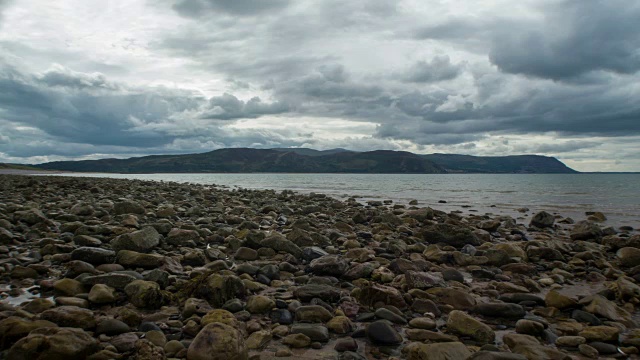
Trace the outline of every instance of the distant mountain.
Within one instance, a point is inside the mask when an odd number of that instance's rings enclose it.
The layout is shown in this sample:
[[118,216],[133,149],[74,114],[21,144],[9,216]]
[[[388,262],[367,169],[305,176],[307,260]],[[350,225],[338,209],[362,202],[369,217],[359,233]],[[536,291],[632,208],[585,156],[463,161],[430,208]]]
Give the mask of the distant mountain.
[[575,172],[554,158],[538,156],[478,157],[473,156],[436,154],[430,155],[419,155],[408,152],[381,150],[366,152],[356,152],[343,149],[335,149],[323,151],[302,148],[290,149],[269,149],[232,148],[217,150],[205,153],[180,155],[157,155],[125,159],[110,159],[54,162],[36,165],[40,169],[83,172],[142,173],[252,173],[261,172],[284,173],[428,173],[432,174],[449,173],[571,173]]
[[449,173],[577,173],[577,171],[573,170],[557,159],[553,157],[534,155],[525,155],[494,157],[482,157],[466,155],[446,154],[430,154],[423,157],[443,167]]

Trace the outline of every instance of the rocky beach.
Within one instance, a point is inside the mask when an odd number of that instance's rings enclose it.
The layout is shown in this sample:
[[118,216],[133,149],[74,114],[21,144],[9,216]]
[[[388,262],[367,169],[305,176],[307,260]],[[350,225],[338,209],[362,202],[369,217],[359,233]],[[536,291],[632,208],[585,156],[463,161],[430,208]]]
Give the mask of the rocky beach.
[[526,225],[509,216],[448,214],[419,203],[402,205],[387,201],[358,202],[355,198],[340,200],[321,194],[300,195],[291,191],[228,189],[214,186],[120,179],[44,176],[0,175],[0,359],[147,359],[230,360],[283,358],[308,359],[394,359],[429,360],[472,359],[481,360],[638,358],[640,343],[638,307],[640,300],[640,234],[631,227],[612,228],[602,224],[607,215],[596,212],[585,214],[583,219],[570,219],[540,211]]

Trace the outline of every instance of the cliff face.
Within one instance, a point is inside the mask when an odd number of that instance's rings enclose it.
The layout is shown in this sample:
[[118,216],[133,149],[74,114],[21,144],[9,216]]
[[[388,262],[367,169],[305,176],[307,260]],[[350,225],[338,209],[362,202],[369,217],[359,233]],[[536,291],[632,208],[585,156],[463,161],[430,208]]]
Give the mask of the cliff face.
[[480,157],[436,154],[430,155],[419,155],[408,152],[379,150],[368,152],[356,152],[339,149],[324,151],[318,151],[310,149],[266,149],[232,148],[197,154],[150,156],[126,159],[112,159],[54,162],[37,165],[40,169],[86,172],[149,173],[212,173],[216,172],[229,173],[273,172],[308,173],[489,173],[570,173],[575,172],[554,158],[536,156]]

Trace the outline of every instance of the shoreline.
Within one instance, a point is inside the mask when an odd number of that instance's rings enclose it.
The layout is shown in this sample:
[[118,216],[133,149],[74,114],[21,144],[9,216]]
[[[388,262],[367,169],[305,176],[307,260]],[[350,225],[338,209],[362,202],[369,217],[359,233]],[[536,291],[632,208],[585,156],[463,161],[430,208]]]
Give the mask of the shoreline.
[[[151,353],[159,357],[183,358],[214,351],[230,358],[289,356],[305,359],[349,357],[355,359],[376,357],[417,358],[453,350],[454,357],[464,359],[481,352],[529,355],[543,352],[556,357],[579,354],[592,348],[606,356],[613,346],[627,354],[639,353],[640,332],[636,332],[640,294],[640,235],[635,231],[617,232],[594,223],[557,224],[552,215],[536,214],[533,227],[506,216],[464,215],[380,201],[367,206],[357,201],[287,191],[230,189],[209,185],[91,177],[0,175],[0,306],[0,329],[10,323],[36,330],[14,334],[1,356],[23,352],[36,336],[62,336],[77,344],[85,356],[130,357]],[[215,346],[222,341],[235,344],[232,349]],[[55,330],[54,323],[77,331]],[[205,346],[207,337],[221,340]]]

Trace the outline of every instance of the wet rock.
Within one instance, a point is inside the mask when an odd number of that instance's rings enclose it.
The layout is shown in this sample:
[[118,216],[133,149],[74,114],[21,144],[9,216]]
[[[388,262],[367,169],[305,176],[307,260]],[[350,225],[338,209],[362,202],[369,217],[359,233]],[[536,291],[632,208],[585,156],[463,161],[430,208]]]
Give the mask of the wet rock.
[[375,316],[378,318],[387,320],[393,322],[391,323],[407,325],[407,320],[403,317],[385,308],[378,308],[375,312]]
[[246,308],[246,310],[253,314],[260,314],[269,312],[273,308],[275,307],[275,301],[268,297],[260,295],[256,295],[248,298]]
[[124,289],[124,291],[129,298],[129,301],[135,306],[139,308],[157,309],[168,302],[170,299],[170,295],[166,292],[162,291],[157,283],[143,280],[135,280],[128,284]]
[[141,215],[145,213],[145,209],[142,205],[137,202],[129,200],[117,202],[114,205],[113,210],[116,215],[131,214],[139,214]]
[[544,211],[543,211],[536,213],[533,217],[530,222],[530,226],[532,226],[540,228],[549,228],[553,227],[555,221],[555,217],[552,215]]
[[148,269],[154,269],[162,265],[164,261],[164,256],[159,255],[155,254],[148,254],[127,250],[121,250],[117,253],[116,262],[125,267],[131,267],[136,268],[138,267]]
[[600,295],[594,295],[591,297],[581,300],[581,303],[589,304],[583,307],[583,310],[588,312],[611,320],[620,322],[628,326],[636,327],[635,322],[632,318],[630,313]]
[[476,301],[474,297],[467,292],[461,290],[450,288],[433,288],[428,290],[427,289],[427,293],[435,298],[438,302],[450,305],[455,309],[461,310],[470,308],[476,305]]
[[340,276],[344,274],[347,270],[349,266],[348,262],[340,256],[334,255],[327,255],[313,260],[309,265],[311,272],[317,275],[321,275]]
[[438,360],[461,359],[468,359],[472,354],[465,345],[459,342],[451,342],[449,343],[423,344],[415,343],[408,345],[404,351],[407,355],[407,360]]
[[60,306],[58,307],[47,310],[40,314],[40,318],[54,323],[61,327],[71,327],[85,329],[93,329],[97,325],[92,311],[75,306]]
[[88,299],[91,303],[98,304],[106,304],[116,302],[115,289],[103,284],[97,284],[92,286],[90,292],[89,290]]
[[154,248],[159,245],[160,239],[160,235],[155,228],[148,226],[140,230],[129,233],[123,234],[112,240],[110,244],[114,251],[127,250],[143,253],[147,253]]
[[455,333],[471,337],[480,343],[484,344],[493,342],[495,338],[495,333],[491,328],[478,320],[459,310],[453,310],[449,315],[447,322],[447,329]]
[[487,351],[479,351],[473,354],[466,360],[529,360],[525,356],[508,352]]
[[640,249],[631,247],[626,247],[618,250],[616,254],[619,260],[621,265],[627,267],[632,267],[640,265]]
[[93,247],[81,247],[76,249],[71,252],[71,260],[80,260],[95,265],[106,264],[111,263],[115,260],[116,256],[116,252],[106,249],[99,248]]
[[95,331],[97,335],[104,334],[110,336],[112,336],[130,332],[130,329],[128,325],[121,321],[116,319],[105,319],[99,323]]
[[545,326],[541,323],[536,321],[524,319],[519,319],[516,323],[515,329],[517,333],[530,335],[537,336],[541,335],[545,331]]
[[489,317],[504,318],[519,319],[525,316],[526,313],[524,309],[521,305],[510,303],[481,303],[474,306],[471,310],[471,312],[484,316]]
[[401,335],[385,320],[380,320],[372,323],[367,326],[366,330],[366,334],[369,340],[378,345],[397,345],[401,344],[403,340]]
[[123,290],[127,285],[133,281],[141,279],[141,275],[137,277],[131,273],[113,272],[111,273],[105,274],[87,277],[82,280],[82,284],[88,285],[103,284],[118,290]]
[[248,352],[242,334],[237,330],[227,325],[219,323],[211,323],[204,327],[197,335],[191,343],[188,349],[187,356],[187,360],[244,360],[248,359]]
[[283,252],[288,253],[292,255],[297,258],[303,258],[303,251],[295,244],[281,235],[276,234],[266,238],[261,242],[261,246],[265,247],[270,248],[278,252]]
[[610,326],[590,326],[581,331],[578,335],[584,337],[588,341],[597,341],[608,342],[613,341],[617,342],[620,333],[620,329]]
[[403,297],[399,290],[392,287],[376,284],[378,283],[369,283],[369,284],[361,288],[359,292],[356,296],[360,303],[366,306],[373,307],[378,303],[387,305],[391,305],[404,310],[407,306]]
[[0,320],[0,350],[7,349],[18,340],[28,335],[32,331],[41,328],[52,327],[56,327],[57,325],[49,321],[43,320],[35,320],[35,321],[24,319],[14,316],[10,316],[10,317]]
[[291,334],[303,334],[310,338],[312,341],[327,342],[329,339],[329,334],[328,329],[324,326],[318,324],[314,324],[296,323],[291,328]]
[[571,298],[567,296],[563,295],[559,292],[555,290],[550,290],[545,297],[545,303],[547,307],[554,307],[561,310],[569,308],[577,307],[577,300]]
[[340,290],[328,285],[310,284],[299,287],[294,290],[294,296],[302,301],[306,302],[310,301],[314,298],[319,298],[323,300],[332,302],[336,301],[340,298],[341,294]]
[[311,305],[307,306],[303,306],[299,307],[296,311],[296,317],[297,321],[314,323],[326,322],[332,319],[332,314],[328,310],[321,306],[317,305]]
[[602,231],[598,225],[592,222],[588,221],[580,221],[573,226],[570,236],[572,240],[586,240],[599,239],[602,235]]
[[327,322],[327,328],[333,332],[339,334],[346,334],[352,331],[353,325],[351,321],[348,317],[344,316],[334,316],[331,320]]
[[282,343],[289,346],[293,348],[302,348],[309,347],[311,343],[311,338],[306,335],[302,333],[297,333],[293,334],[290,334],[283,338]]
[[269,341],[271,341],[272,337],[271,332],[263,330],[254,332],[247,338],[246,343],[247,349],[251,350],[260,349],[266,346]]
[[57,328],[53,327],[33,330],[28,336],[21,339],[12,346],[7,355],[7,359],[66,359],[70,360],[75,359],[83,359],[99,350],[98,342],[87,333],[79,329],[71,328]]
[[446,224],[437,224],[423,229],[422,236],[424,240],[432,244],[441,243],[459,248],[461,248],[468,244],[476,246],[480,245],[480,242],[476,235],[470,230],[463,227]]
[[407,271],[405,275],[406,282],[409,289],[426,289],[431,288],[437,286],[444,286],[444,281],[443,277],[441,273],[431,272],[423,272]]

